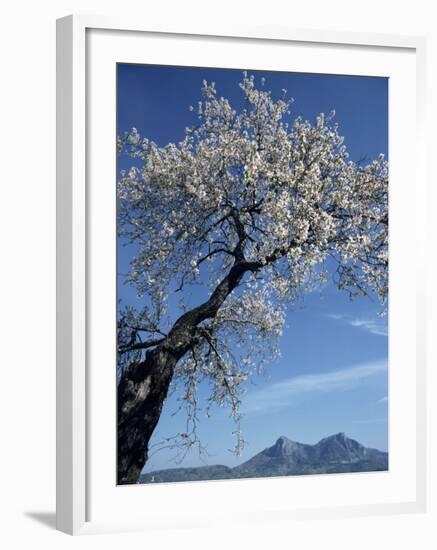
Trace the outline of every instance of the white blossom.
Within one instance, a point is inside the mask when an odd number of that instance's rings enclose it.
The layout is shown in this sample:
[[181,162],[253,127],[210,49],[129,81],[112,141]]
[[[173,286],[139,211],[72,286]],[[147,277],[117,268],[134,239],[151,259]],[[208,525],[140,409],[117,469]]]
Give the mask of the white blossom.
[[187,129],[183,141],[160,147],[133,129],[118,140],[118,147],[142,164],[122,175],[118,183],[119,231],[122,237],[137,247],[126,282],[135,286],[146,307],[125,312],[121,340],[126,346],[134,325],[145,326],[153,335],[168,334],[176,319],[170,316],[166,303],[169,293],[181,292],[181,312],[190,309],[183,293],[190,285],[208,283],[210,296],[238,261],[249,265],[238,288],[229,294],[215,316],[199,325],[193,345],[177,365],[177,379],[183,383],[183,400],[192,412],[196,405],[196,390],[200,381],[206,379],[211,382],[211,402],[220,405],[229,404],[238,425],[239,407],[246,380],[278,351],[277,340],[281,334],[287,304],[326,279],[326,266],[335,262],[334,282],[352,296],[373,293],[385,304],[387,297],[388,255],[388,165],[382,156],[363,167],[351,162],[334,120],[335,112],[319,115],[314,124],[298,117],[292,121],[289,116],[292,100],[285,100],[286,89],[276,101],[265,87],[257,88],[254,77],[244,73],[240,86],[247,107],[237,113],[227,99],[218,96],[214,83],[203,82],[202,97],[195,114],[196,124]]

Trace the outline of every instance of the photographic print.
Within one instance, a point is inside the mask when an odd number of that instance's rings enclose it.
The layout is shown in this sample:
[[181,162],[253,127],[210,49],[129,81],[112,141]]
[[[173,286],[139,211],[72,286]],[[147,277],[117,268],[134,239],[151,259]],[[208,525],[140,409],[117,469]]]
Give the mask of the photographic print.
[[136,484],[379,471],[388,471],[388,79],[376,77],[118,63],[117,68],[117,334],[117,484]]

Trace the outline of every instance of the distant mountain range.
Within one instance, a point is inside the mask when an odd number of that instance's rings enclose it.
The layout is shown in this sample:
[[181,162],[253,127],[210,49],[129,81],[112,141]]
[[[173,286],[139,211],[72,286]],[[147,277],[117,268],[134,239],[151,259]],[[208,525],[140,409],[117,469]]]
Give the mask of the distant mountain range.
[[305,444],[293,441],[284,436],[279,437],[273,446],[265,449],[240,465],[232,468],[222,465],[218,465],[184,468],[174,468],[155,471],[141,475],[139,483],[192,481],[203,480],[232,479],[266,477],[355,472],[378,471],[388,470],[388,453],[365,447],[341,432],[323,439],[314,445]]

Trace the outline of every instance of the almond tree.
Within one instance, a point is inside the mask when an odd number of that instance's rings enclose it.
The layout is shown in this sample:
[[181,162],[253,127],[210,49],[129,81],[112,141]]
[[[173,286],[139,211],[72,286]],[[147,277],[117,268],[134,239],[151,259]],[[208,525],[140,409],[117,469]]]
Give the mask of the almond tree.
[[[286,309],[300,294],[322,283],[331,272],[337,287],[355,296],[375,293],[384,305],[387,297],[388,250],[388,166],[382,155],[365,166],[350,161],[332,113],[327,117],[319,115],[314,123],[290,116],[291,101],[284,94],[275,100],[262,82],[258,89],[253,78],[245,73],[240,84],[245,106],[237,113],[226,99],[217,95],[215,84],[204,82],[197,110],[198,125],[186,129],[183,141],[160,148],[154,142],[140,136],[135,128],[119,139],[119,150],[136,159],[128,173],[123,173],[118,183],[119,235],[136,249],[126,281],[137,289],[138,308],[128,307],[118,313],[118,484],[136,483],[148,457],[149,443],[171,385],[179,383],[182,389],[181,403],[187,407],[187,431],[178,435],[177,444],[188,449],[197,442],[197,385],[207,379],[212,390],[207,405],[229,406],[236,423],[236,452],[241,451],[243,440],[239,429],[241,401],[246,380],[277,352]],[[191,284],[204,285],[204,300],[194,306],[187,297]],[[169,294],[180,297],[180,313],[166,306]]]

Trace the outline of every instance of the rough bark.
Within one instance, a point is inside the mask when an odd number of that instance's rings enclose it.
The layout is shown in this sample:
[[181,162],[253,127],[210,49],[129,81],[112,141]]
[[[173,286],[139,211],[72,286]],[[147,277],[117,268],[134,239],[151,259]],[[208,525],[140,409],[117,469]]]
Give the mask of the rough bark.
[[138,482],[140,474],[147,460],[149,441],[158,422],[178,360],[188,351],[199,336],[198,326],[205,320],[214,318],[226,298],[238,285],[246,272],[257,270],[261,265],[244,261],[235,264],[207,301],[182,315],[176,322],[166,338],[157,347],[148,351],[144,361],[132,364],[123,373],[118,386],[118,415],[117,476],[118,484],[130,484]]
[[118,413],[117,478],[118,484],[129,484],[136,483],[147,460],[148,448],[149,441],[159,419],[172,377],[176,360],[167,350],[156,349],[148,352],[144,361],[138,364],[132,364],[123,374],[118,386]]

